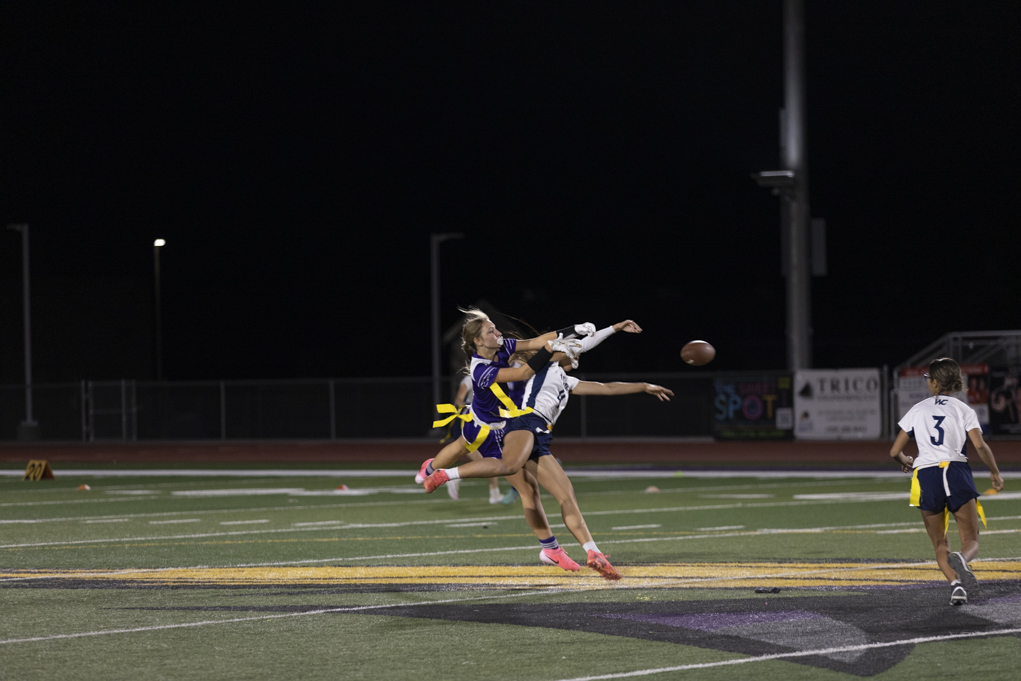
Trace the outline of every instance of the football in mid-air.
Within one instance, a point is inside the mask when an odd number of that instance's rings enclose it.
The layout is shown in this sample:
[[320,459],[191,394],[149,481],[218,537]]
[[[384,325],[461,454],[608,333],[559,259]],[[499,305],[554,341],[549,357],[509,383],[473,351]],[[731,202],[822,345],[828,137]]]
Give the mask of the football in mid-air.
[[699,340],[695,340],[686,344],[681,351],[681,357],[687,364],[695,366],[701,366],[709,363],[715,356],[715,350],[712,345],[705,341]]

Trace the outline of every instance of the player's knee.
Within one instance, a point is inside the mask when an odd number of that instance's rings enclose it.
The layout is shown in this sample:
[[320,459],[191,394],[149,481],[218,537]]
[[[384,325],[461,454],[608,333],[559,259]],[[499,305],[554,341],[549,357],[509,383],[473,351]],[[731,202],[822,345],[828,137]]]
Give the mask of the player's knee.
[[516,474],[522,469],[522,465],[511,462],[504,460],[503,463],[507,472],[502,474],[505,476],[508,476]]
[[512,463],[505,460],[499,460],[501,465],[499,476],[506,477],[516,474],[521,470],[521,466],[516,466]]

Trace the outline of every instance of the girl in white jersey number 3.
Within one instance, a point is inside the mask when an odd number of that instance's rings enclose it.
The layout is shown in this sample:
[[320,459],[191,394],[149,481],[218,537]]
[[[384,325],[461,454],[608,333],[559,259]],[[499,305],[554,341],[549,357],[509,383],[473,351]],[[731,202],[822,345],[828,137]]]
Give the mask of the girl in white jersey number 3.
[[[969,440],[989,469],[993,490],[1002,490],[1003,481],[991,449],[984,440],[975,410],[951,395],[963,389],[963,374],[956,361],[949,358],[940,358],[930,363],[926,377],[931,397],[913,406],[898,424],[901,429],[889,454],[907,474],[913,472],[910,505],[920,508],[924,525],[935,548],[937,563],[951,585],[951,605],[961,605],[978,596],[978,584],[968,563],[979,554],[977,500],[978,495],[966,455]],[[947,535],[949,512],[954,514],[961,541],[961,551],[951,553]],[[919,450],[916,457],[907,456],[902,451],[912,434]]]

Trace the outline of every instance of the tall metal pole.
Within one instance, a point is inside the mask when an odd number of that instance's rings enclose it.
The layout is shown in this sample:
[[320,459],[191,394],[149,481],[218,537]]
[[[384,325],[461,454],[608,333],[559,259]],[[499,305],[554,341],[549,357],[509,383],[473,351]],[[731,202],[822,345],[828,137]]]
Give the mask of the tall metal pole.
[[163,381],[162,350],[161,309],[161,284],[160,261],[160,248],[166,244],[165,239],[156,239],[154,242],[153,252],[154,258],[155,324],[156,366],[156,377],[157,381]]
[[441,382],[440,367],[440,287],[439,264],[439,245],[446,240],[463,238],[464,234],[458,233],[430,234],[431,288],[431,329],[433,345],[432,364],[433,404],[440,404],[440,386]]
[[38,425],[33,416],[32,387],[31,336],[29,246],[29,224],[13,224],[8,225],[8,229],[20,232],[22,237],[23,285],[23,319],[24,341],[24,357],[26,417],[19,430],[19,439],[36,439]]
[[812,367],[811,320],[811,275],[808,244],[810,218],[806,140],[804,57],[804,0],[784,0],[783,9],[784,41],[784,109],[781,161],[784,168],[794,172],[794,184],[790,191],[784,194],[785,209],[782,214],[787,232],[786,246],[787,250],[787,354],[789,370]]

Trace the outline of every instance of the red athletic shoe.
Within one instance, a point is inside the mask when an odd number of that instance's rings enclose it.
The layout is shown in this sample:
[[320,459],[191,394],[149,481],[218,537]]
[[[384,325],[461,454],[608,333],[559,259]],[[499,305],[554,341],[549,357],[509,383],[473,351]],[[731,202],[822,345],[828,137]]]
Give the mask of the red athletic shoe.
[[621,576],[602,553],[591,550],[587,552],[587,566],[593,569],[606,579],[611,581],[621,579]]
[[426,493],[431,493],[449,480],[447,473],[443,468],[436,470],[424,480],[424,485]]
[[434,461],[434,458],[430,458],[425,461],[421,466],[418,472],[415,477],[416,484],[423,484],[427,476],[426,471],[429,464]]
[[581,566],[569,557],[563,549],[559,548],[553,550],[547,549],[542,549],[540,553],[540,561],[546,564],[557,566],[570,571],[579,571]]

